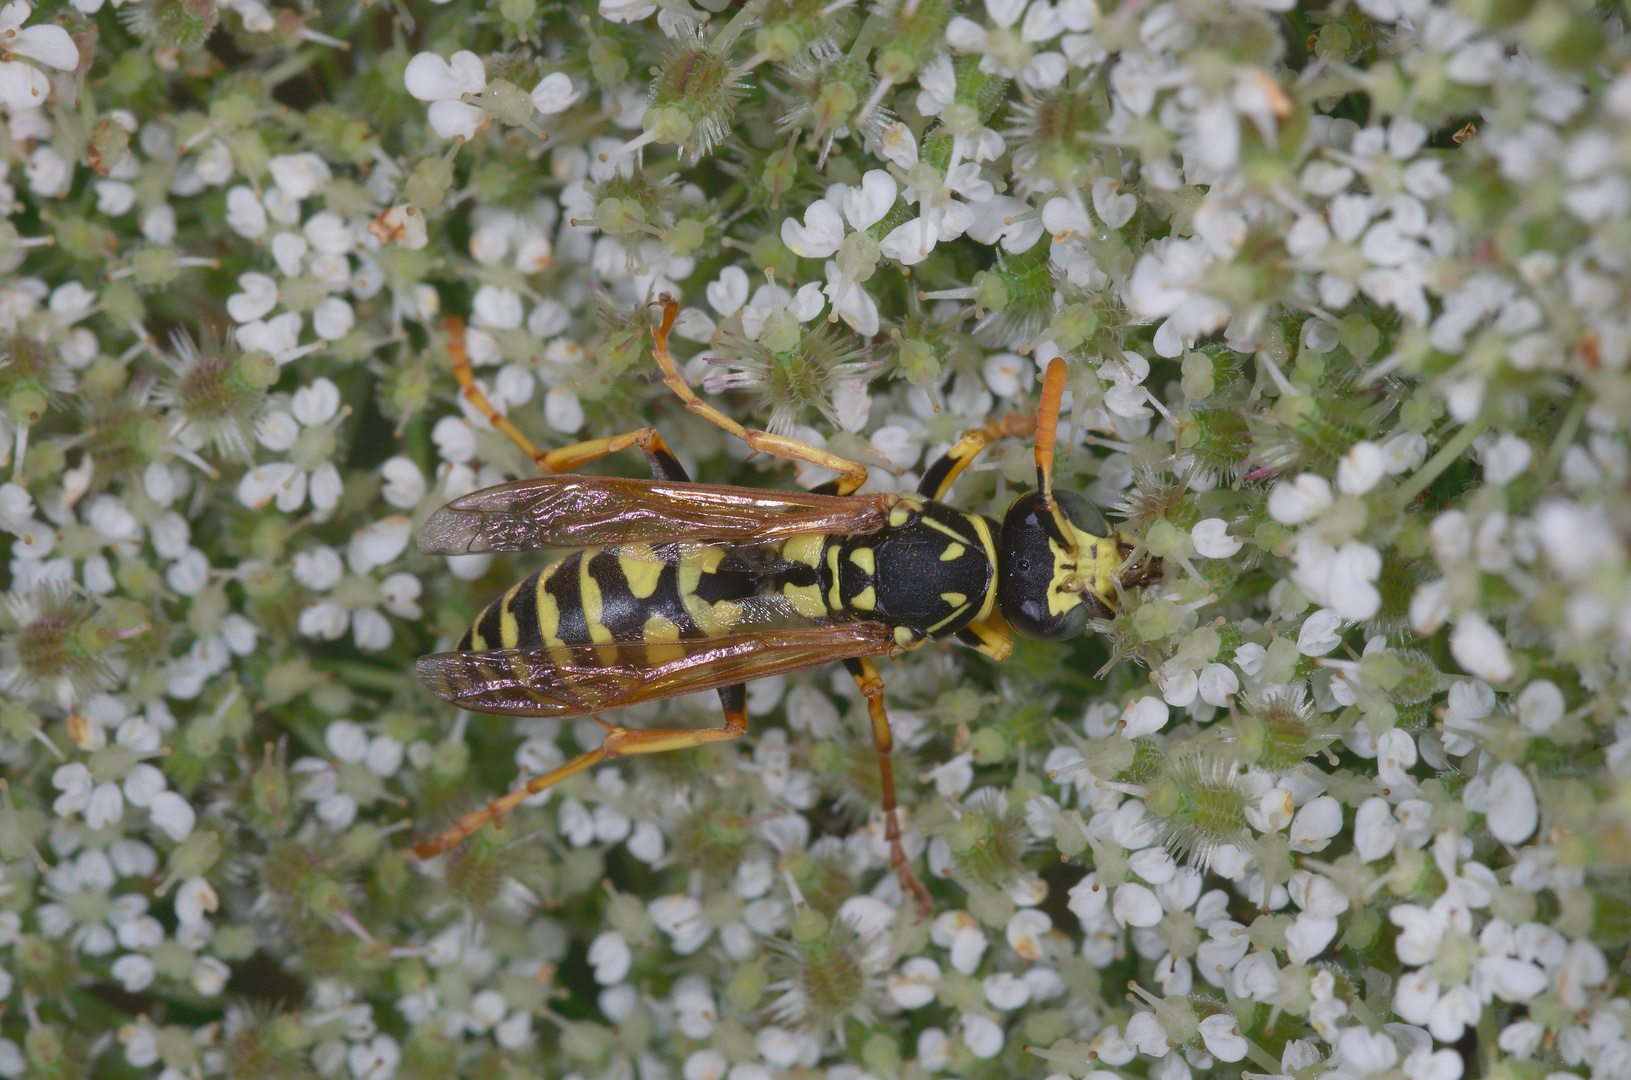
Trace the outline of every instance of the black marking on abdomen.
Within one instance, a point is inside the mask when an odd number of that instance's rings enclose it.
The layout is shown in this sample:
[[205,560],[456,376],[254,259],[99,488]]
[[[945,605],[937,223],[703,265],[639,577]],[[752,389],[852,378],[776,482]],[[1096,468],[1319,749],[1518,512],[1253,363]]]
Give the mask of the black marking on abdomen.
[[480,634],[487,649],[497,649],[502,647],[502,618],[503,598],[499,597],[489,604],[482,613],[475,627],[475,631]]
[[517,647],[535,647],[543,645],[536,599],[536,590],[539,574],[535,573],[524,580],[517,588],[509,606],[510,612],[516,623],[517,635]]
[[587,645],[592,643],[583,607],[579,580],[580,566],[584,553],[578,552],[556,563],[544,584],[544,591],[554,599],[558,618],[556,636],[566,645]]

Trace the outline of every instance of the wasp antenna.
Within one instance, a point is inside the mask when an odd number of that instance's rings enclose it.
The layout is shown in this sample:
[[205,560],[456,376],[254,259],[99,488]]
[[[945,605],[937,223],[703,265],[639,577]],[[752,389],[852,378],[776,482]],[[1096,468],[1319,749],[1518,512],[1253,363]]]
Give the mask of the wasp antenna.
[[1056,356],[1050,361],[1046,372],[1036,421],[1035,448],[1038,482],[1044,506],[1055,521],[1058,534],[1067,541],[1073,560],[1077,554],[1074,532],[1053,495],[1053,469],[1056,435],[1067,367],[1063,358]]
[[1057,426],[1066,373],[1066,365],[1063,357],[1054,357],[1049,363],[1044,380],[1040,404],[1036,419],[1035,442],[1035,456],[1039,488],[1048,504],[1052,504],[1052,474]]

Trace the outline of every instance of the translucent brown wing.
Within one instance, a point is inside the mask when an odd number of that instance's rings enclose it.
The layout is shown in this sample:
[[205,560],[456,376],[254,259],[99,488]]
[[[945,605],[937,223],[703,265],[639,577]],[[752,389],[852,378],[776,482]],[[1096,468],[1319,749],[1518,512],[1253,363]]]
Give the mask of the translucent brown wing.
[[748,545],[773,542],[803,533],[869,533],[884,527],[893,500],[889,495],[835,496],[728,486],[571,475],[537,477],[487,488],[456,498],[430,515],[418,533],[422,553],[450,555],[489,552],[655,543]]
[[443,653],[420,657],[417,673],[434,695],[467,710],[504,715],[574,717],[749,681],[848,658],[889,655],[899,651],[888,626],[871,621],[764,630],[660,645],[624,644]]

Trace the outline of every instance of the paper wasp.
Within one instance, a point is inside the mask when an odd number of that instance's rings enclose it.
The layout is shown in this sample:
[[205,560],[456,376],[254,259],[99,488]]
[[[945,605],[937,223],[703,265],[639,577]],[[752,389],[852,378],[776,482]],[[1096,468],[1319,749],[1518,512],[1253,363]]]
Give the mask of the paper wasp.
[[[450,501],[423,524],[419,550],[443,555],[556,548],[582,549],[544,567],[489,604],[451,652],[421,657],[417,672],[432,693],[464,709],[501,715],[575,717],[702,690],[719,691],[725,724],[711,729],[629,729],[608,724],[603,745],[516,787],[415,849],[424,858],[445,850],[536,793],[606,759],[693,747],[742,735],[747,729],[745,682],[834,661],[843,661],[866,699],[879,762],[886,835],[901,884],[927,909],[929,896],[910,870],[900,840],[883,683],[873,662],[951,636],[1001,661],[1013,651],[1010,629],[1028,638],[1057,642],[1084,633],[1091,619],[1113,616],[1119,591],[1146,582],[1154,563],[1129,560],[1132,549],[1083,495],[1052,489],[1054,442],[1065,377],[1064,361],[1055,357],[1046,371],[1034,434],[1038,489],[1017,497],[1001,522],[941,503],[956,478],[995,437],[985,429],[971,431],[924,471],[917,493],[858,494],[867,468],[787,437],[745,428],[697,397],[676,368],[667,344],[678,304],[665,294],[653,349],[663,380],[690,409],[759,451],[828,468],[839,476],[808,494],[694,483],[654,428],[542,452],[491,405],[476,385],[456,327],[450,349],[464,396],[532,459],[543,475],[478,491]],[[573,475],[572,469],[630,446],[643,450],[655,478],[640,480]]]

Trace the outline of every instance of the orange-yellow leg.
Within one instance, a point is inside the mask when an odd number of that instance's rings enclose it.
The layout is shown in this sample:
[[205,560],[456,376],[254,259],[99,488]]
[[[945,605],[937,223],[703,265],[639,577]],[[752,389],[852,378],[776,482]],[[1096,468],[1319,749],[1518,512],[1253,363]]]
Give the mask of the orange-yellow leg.
[[1042,493],[1043,503],[1052,516],[1059,536],[1067,540],[1071,561],[1076,561],[1078,555],[1074,531],[1053,495],[1053,469],[1057,428],[1066,374],[1066,363],[1062,357],[1054,357],[1050,362],[1044,377],[1043,388],[1036,421],[1035,451],[1038,485]]
[[663,308],[661,323],[652,329],[654,355],[662,374],[662,380],[681,400],[688,411],[707,420],[746,443],[752,450],[815,465],[841,474],[832,485],[832,493],[850,495],[864,484],[868,475],[866,467],[836,456],[802,441],[754,429],[746,428],[699,398],[680,373],[668,347],[668,338],[678,311],[678,303],[665,292],[654,302]]
[[845,660],[845,665],[856,682],[867,702],[874,744],[879,756],[881,800],[885,824],[885,836],[890,848],[890,858],[903,890],[916,898],[921,916],[927,918],[934,908],[932,898],[911,869],[901,841],[891,760],[892,746],[892,733],[883,700],[884,684],[871,659]]
[[972,429],[964,433],[956,443],[926,468],[918,485],[918,493],[924,497],[939,501],[945,498],[956,479],[992,441],[987,429]]
[[415,853],[425,860],[454,847],[488,823],[499,819],[529,798],[601,762],[625,755],[658,753],[692,748],[741,736],[747,729],[745,685],[720,689],[725,714],[723,727],[707,729],[627,729],[597,720],[608,732],[600,747],[580,755],[556,769],[531,779],[481,808],[460,818],[449,828],[429,841],[415,846]]
[[613,453],[636,446],[645,454],[654,476],[662,480],[686,481],[688,476],[660,434],[653,428],[645,428],[615,436],[585,441],[549,451],[540,450],[511,421],[495,409],[476,383],[464,344],[463,322],[455,316],[445,321],[448,331],[448,348],[455,377],[466,400],[498,430],[507,436],[544,473],[561,473],[568,472]]
[[999,662],[1006,660],[1013,653],[1013,642],[1009,626],[999,610],[995,610],[984,620],[970,623],[956,635],[960,640]]

